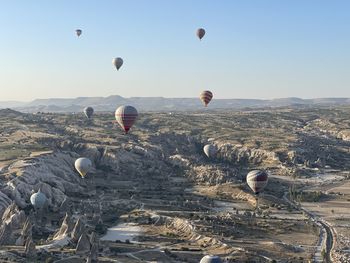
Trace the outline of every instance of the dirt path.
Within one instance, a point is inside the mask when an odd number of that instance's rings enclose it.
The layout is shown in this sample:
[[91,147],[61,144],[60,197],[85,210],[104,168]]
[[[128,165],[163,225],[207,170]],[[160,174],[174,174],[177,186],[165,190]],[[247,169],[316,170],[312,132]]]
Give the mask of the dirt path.
[[322,254],[323,249],[325,249],[326,255],[326,261],[328,262],[332,262],[331,257],[331,252],[335,245],[334,242],[334,235],[333,237],[334,230],[332,226],[327,222],[310,211],[302,207],[297,205],[288,198],[288,192],[285,192],[283,198],[283,199],[296,209],[302,211],[312,219],[320,228],[320,232],[319,239],[317,243],[315,252],[313,258],[313,262],[320,262],[320,263],[324,262],[324,260]]

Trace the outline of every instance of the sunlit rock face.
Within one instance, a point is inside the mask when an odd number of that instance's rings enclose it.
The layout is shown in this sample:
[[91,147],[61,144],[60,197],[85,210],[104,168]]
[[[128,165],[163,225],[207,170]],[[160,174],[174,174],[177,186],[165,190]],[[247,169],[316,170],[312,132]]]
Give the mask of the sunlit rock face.
[[27,218],[23,210],[21,210],[17,207],[15,203],[12,203],[4,212],[1,220],[0,233],[0,244],[5,245],[14,245],[21,235],[22,229],[25,225],[26,220]]
[[[9,196],[19,207],[24,208],[29,205],[29,199],[32,193],[32,190],[36,190],[40,188],[47,198],[48,206],[57,210],[65,199],[67,195],[73,195],[83,190],[79,183],[79,178],[73,169],[72,162],[73,164],[76,155],[72,155],[59,152],[53,154],[49,154],[35,158],[28,158],[15,163],[9,167],[9,171],[16,171],[20,173],[20,176],[18,176],[8,182],[6,187],[0,190]],[[5,206],[7,201],[5,198],[4,200],[0,200],[0,205]]]
[[32,237],[28,237],[25,244],[25,252],[26,256],[32,257],[35,256],[36,252],[35,244],[34,243],[32,239]]
[[242,164],[251,164],[258,165],[262,163],[273,163],[277,165],[280,161],[276,153],[264,150],[245,147],[241,145],[233,145],[228,143],[218,144],[219,151],[218,155],[224,159],[235,163]]
[[53,239],[54,240],[61,239],[66,236],[69,236],[72,231],[74,227],[74,223],[71,217],[67,212],[58,231],[54,234]]

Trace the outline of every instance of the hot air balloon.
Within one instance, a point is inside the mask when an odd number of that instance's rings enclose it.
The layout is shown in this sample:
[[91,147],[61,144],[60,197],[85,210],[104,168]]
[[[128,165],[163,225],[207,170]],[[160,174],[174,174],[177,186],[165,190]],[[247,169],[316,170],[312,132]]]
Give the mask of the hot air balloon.
[[205,256],[201,259],[200,263],[222,263],[222,259],[221,261],[220,257],[211,255],[207,255]]
[[91,168],[92,167],[92,163],[88,158],[84,158],[84,157],[82,158],[78,158],[75,162],[75,167],[77,171],[78,171],[82,178],[84,178]]
[[123,64],[123,59],[119,57],[116,57],[118,58],[114,58],[112,61],[112,63],[116,68],[118,71],[120,68]]
[[206,32],[205,31],[203,28],[198,28],[200,29],[197,29],[196,33],[197,37],[201,40],[204,36]]
[[78,37],[82,34],[82,30],[80,29],[76,29],[76,34]]
[[47,202],[47,198],[45,194],[41,192],[40,188],[39,191],[37,193],[33,193],[30,198],[30,201],[33,206],[36,210],[42,209],[46,203]]
[[84,113],[89,120],[92,116],[94,112],[94,109],[91,107],[87,107],[85,108],[84,109]]
[[206,145],[203,148],[203,150],[205,154],[208,158],[211,158],[215,156],[217,152],[217,150],[215,146],[210,144]]
[[132,106],[121,106],[116,110],[115,115],[116,120],[123,129],[125,131],[126,135],[134,123],[137,117],[138,117],[138,113],[136,109]]
[[203,102],[206,107],[208,104],[211,100],[213,96],[212,92],[207,90],[202,92],[201,91],[200,98],[202,102]]
[[248,186],[252,189],[255,194],[259,194],[265,187],[267,184],[268,179],[268,175],[265,171],[259,170],[251,170],[247,175],[246,179]]

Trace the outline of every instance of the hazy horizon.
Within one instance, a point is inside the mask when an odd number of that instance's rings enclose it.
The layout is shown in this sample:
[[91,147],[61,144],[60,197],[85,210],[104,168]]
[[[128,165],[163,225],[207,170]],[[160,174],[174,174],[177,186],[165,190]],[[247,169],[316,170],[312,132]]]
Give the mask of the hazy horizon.
[[[36,98],[29,100],[0,100],[0,102],[13,102],[28,103],[37,100],[51,100],[49,99],[61,100],[59,99],[65,100],[83,98],[106,98],[115,96],[119,96],[126,99],[135,98],[154,98],[175,99],[197,99],[198,97],[199,96],[187,97],[177,97],[155,96],[128,96],[130,97],[123,96],[116,94],[110,94],[112,95],[102,96],[90,96],[68,97],[54,97],[40,98]],[[234,98],[218,98],[218,100],[269,100],[292,99],[311,100],[332,99],[350,99],[350,97],[312,97],[308,98],[298,97],[287,97],[265,98],[238,98],[232,97]]]
[[[276,1],[223,1],[219,4],[211,1],[190,1],[180,0],[172,3],[159,0],[145,1],[66,1],[49,2],[40,0],[33,2],[17,1],[3,2],[0,12],[0,48],[2,55],[0,70],[1,101],[31,101],[35,99],[87,97],[105,97],[115,94],[126,97],[194,98],[204,89],[213,91],[215,99],[266,99],[295,97],[307,99],[318,98],[350,97],[350,53],[348,49],[350,42],[350,1]],[[112,65],[113,57],[123,57],[124,66],[117,72]],[[204,27],[207,33],[201,42],[194,33],[198,27]],[[74,34],[78,27],[84,32],[79,38]]]

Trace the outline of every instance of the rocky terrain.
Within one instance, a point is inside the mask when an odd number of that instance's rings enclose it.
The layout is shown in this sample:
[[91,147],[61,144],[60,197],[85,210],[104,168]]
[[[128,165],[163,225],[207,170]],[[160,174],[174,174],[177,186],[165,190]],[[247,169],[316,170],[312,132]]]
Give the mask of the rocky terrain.
[[[215,254],[229,262],[301,262],[326,260],[336,262],[349,262],[350,258],[350,204],[350,106],[337,107],[287,108],[233,111],[195,111],[187,113],[141,112],[137,122],[128,135],[124,134],[114,121],[113,113],[98,113],[90,121],[81,114],[47,113],[27,114],[8,109],[0,110],[0,262],[198,262],[204,255]],[[245,176],[250,169],[266,169],[270,175],[269,182],[257,205],[257,200],[245,182]],[[74,168],[74,161],[80,157],[88,157],[93,163],[93,168],[83,180]],[[44,210],[33,210],[29,197],[40,189],[48,200]],[[218,149],[216,156],[209,159],[203,154],[203,145],[213,143]]]

